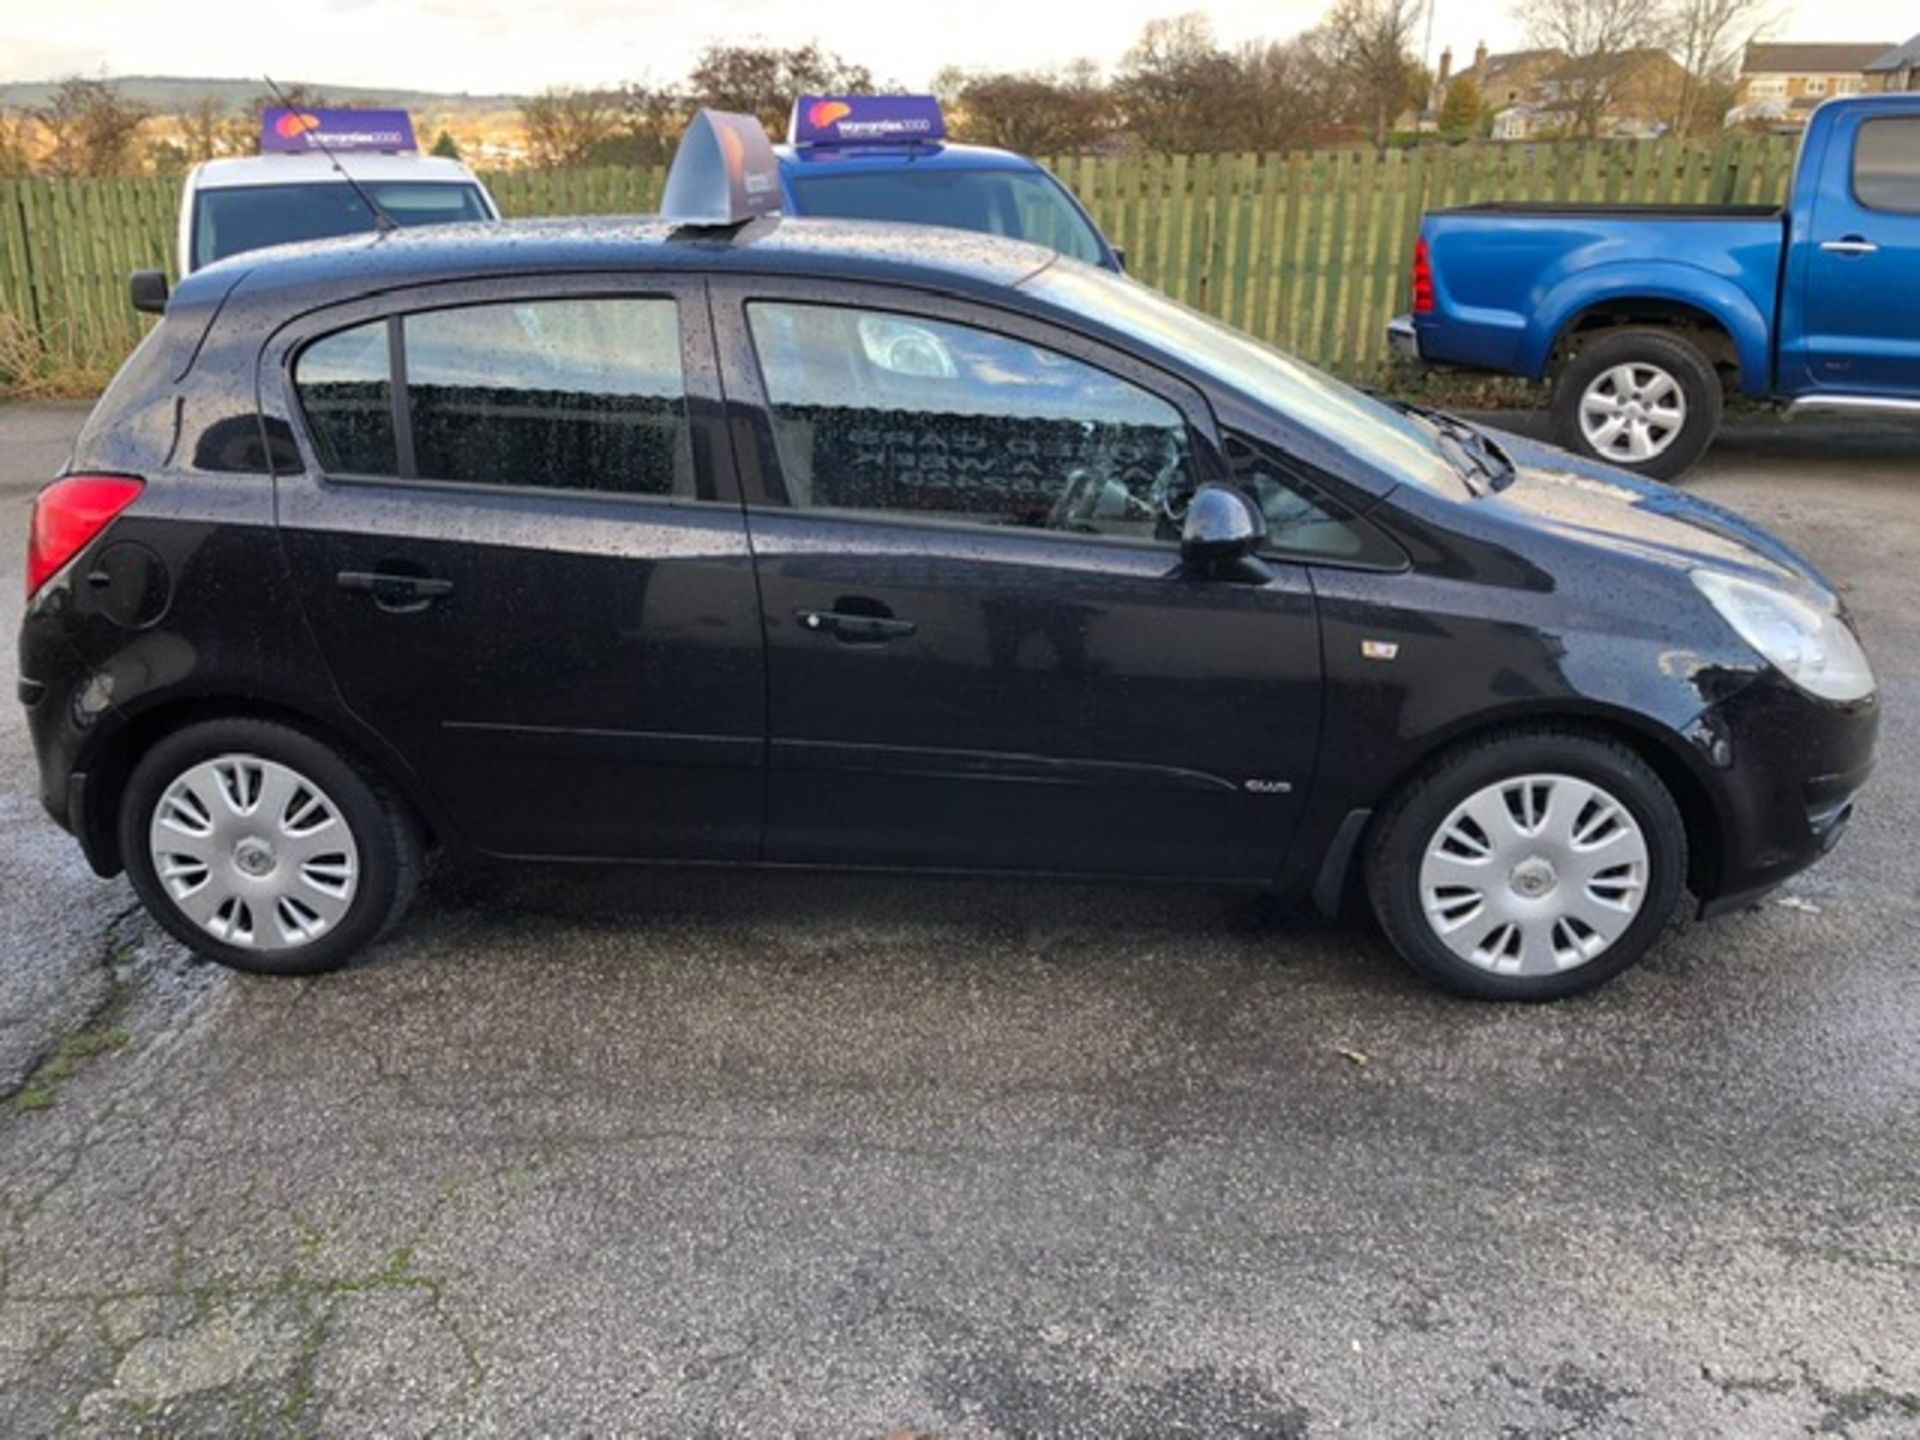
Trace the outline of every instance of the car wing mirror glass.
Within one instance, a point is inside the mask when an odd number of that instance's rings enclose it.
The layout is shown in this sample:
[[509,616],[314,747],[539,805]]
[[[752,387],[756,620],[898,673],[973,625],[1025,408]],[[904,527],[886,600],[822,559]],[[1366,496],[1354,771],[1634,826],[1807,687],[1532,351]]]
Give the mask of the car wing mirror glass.
[[130,300],[133,308],[141,313],[159,314],[164,312],[169,294],[168,280],[164,271],[153,269],[133,271],[129,280]]

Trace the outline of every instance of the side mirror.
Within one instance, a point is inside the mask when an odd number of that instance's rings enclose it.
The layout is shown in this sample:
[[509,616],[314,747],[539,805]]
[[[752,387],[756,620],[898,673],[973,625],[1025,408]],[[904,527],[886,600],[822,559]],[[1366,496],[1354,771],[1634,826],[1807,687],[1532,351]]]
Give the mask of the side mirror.
[[1127,268],[1126,252],[1123,246],[1116,245],[1110,245],[1110,249],[1116,265],[1120,271],[1125,272]]
[[129,283],[131,304],[135,310],[144,313],[159,314],[164,312],[169,294],[169,287],[165,272],[160,270],[140,270],[132,273]]
[[1267,537],[1268,529],[1264,513],[1240,490],[1217,482],[1201,485],[1192,495],[1183,526],[1181,546],[1182,561],[1197,569],[1215,571],[1248,562],[1258,566],[1254,553]]

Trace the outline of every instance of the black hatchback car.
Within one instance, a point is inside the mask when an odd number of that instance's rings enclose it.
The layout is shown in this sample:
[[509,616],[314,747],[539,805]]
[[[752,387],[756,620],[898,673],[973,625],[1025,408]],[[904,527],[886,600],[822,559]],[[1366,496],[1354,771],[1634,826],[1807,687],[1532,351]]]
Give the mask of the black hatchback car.
[[342,964],[400,914],[428,845],[513,859],[729,863],[1120,877],[1287,889],[1333,910],[1364,891],[1398,952],[1436,982],[1474,997],[1548,999],[1602,982],[1647,951],[1689,889],[1707,911],[1743,901],[1812,862],[1838,839],[1870,766],[1878,715],[1871,670],[1831,586],[1790,549],[1725,510],[1555,451],[1359,393],[1123,278],[1023,244],[955,232],[763,217],[738,226],[611,221],[432,229],[258,253],[192,275],[102,400],[34,516],[20,670],[47,806],[104,877],[125,868],[157,920],[203,955],[248,970],[303,974]]

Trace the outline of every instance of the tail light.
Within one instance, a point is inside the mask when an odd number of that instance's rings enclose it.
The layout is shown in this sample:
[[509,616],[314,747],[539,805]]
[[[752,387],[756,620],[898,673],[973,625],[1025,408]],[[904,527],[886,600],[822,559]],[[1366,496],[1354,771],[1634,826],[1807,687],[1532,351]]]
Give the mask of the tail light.
[[30,599],[141,494],[145,483],[137,478],[118,475],[71,475],[54,482],[37,496],[30,521],[26,575],[27,593]]
[[1417,240],[1413,260],[1412,283],[1412,309],[1415,314],[1432,314],[1436,308],[1436,295],[1434,283],[1434,271],[1427,241],[1422,237]]

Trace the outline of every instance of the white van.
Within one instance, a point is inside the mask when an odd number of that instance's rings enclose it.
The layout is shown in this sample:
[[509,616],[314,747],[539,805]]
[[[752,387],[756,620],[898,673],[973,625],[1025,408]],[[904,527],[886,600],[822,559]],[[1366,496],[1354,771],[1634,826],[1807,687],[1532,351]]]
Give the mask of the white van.
[[[194,167],[185,183],[178,225],[179,274],[184,275],[227,256],[262,247],[368,231],[379,227],[367,199],[399,226],[500,219],[498,207],[476,175],[458,160],[415,154],[410,125],[401,114],[398,129],[373,130],[365,126],[333,139],[320,124],[320,117],[390,115],[396,112],[297,112],[306,129],[294,124],[294,139],[309,146],[298,154],[284,149],[289,127],[283,112],[269,110],[261,155],[206,161]],[[362,139],[370,134],[396,148],[373,148]],[[307,131],[323,137],[325,149],[307,139]]]

